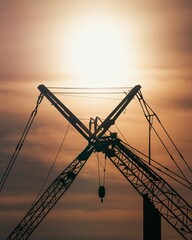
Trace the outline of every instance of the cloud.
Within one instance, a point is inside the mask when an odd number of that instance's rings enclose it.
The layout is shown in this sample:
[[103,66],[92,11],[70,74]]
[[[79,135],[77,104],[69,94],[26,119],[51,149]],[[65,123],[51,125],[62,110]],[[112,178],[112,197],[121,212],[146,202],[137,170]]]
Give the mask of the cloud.
[[[80,21],[80,16],[113,14],[122,24],[125,33],[133,39],[137,47],[138,63],[138,70],[131,80],[142,85],[145,98],[168,128],[185,153],[186,158],[190,160],[191,152],[191,137],[188,132],[191,127],[191,49],[192,36],[191,27],[192,5],[191,1],[183,1],[177,0],[172,3],[166,0],[155,2],[151,0],[129,2],[131,1],[98,1],[94,5],[87,1],[81,1],[75,4],[68,1],[49,3],[42,1],[34,3],[19,1],[17,3],[5,1],[0,3],[1,18],[0,75],[0,136],[1,174],[5,168],[16,146],[27,121],[35,106],[38,94],[37,86],[43,82],[46,86],[55,85],[76,86],[82,82],[72,76],[70,65],[66,56],[69,52],[71,41],[70,29],[75,21]],[[137,240],[142,238],[142,199],[112,164],[108,163],[106,173],[106,196],[102,205],[97,194],[98,188],[98,177],[96,156],[92,156],[89,160],[72,185],[42,223],[33,234],[33,239],[61,239],[65,238],[71,240],[79,238],[85,239],[125,239],[129,238]],[[39,108],[37,116],[24,145],[18,160],[11,173],[5,188],[1,193],[0,212],[2,217],[0,235],[4,240],[27,212],[46,176],[55,157],[66,130],[68,123],[45,98]],[[147,150],[147,127],[141,119],[136,104],[130,106],[119,123],[122,131],[133,145]],[[74,128],[70,126],[70,130],[57,162],[46,186],[70,163],[87,144]],[[114,108],[117,102],[99,102],[99,106],[91,100],[69,99],[61,97],[62,101],[80,117],[92,118],[96,114],[103,118],[107,114]],[[164,225],[163,229],[164,239],[180,239],[175,235]],[[154,150],[162,161],[167,161],[157,144]],[[130,84],[130,78],[125,75],[125,85]]]

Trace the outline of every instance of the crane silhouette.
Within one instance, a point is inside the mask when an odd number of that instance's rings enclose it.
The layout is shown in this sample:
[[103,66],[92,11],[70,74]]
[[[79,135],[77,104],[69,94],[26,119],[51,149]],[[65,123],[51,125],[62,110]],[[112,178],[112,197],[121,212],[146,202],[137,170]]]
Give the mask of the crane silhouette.
[[[100,125],[96,124],[93,133],[47,88],[43,85],[39,85],[40,95],[40,100],[45,96],[51,103],[88,142],[87,146],[85,148],[70,164],[67,168],[63,170],[60,174],[51,184],[38,200],[33,205],[26,215],[6,240],[27,239],[42,221],[71,185],[93,152],[102,152],[115,166],[135,189],[143,198],[147,197],[157,210],[159,215],[165,219],[184,239],[191,240],[192,238],[192,220],[190,214],[192,212],[192,208],[169,184],[138,156],[114,133],[107,134],[107,132],[130,102],[138,93],[141,87],[140,85],[137,85],[128,92],[125,97]],[[104,196],[104,189],[101,190],[101,195]]]

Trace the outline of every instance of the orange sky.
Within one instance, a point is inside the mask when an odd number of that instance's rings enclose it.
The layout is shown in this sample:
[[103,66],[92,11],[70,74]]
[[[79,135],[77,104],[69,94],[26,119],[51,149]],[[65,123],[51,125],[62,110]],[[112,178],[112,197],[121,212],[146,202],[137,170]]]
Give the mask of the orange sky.
[[[191,164],[192,92],[192,43],[191,25],[192,21],[192,2],[188,0],[137,1],[125,0],[104,0],[93,1],[89,0],[59,1],[31,1],[0,1],[0,121],[0,149],[1,161],[0,174],[2,175],[6,165],[12,155],[31,112],[34,108],[39,94],[37,85],[72,87],[110,87],[119,86],[132,87],[138,84],[142,85],[142,91],[146,100],[159,116],[187,161]],[[102,205],[97,195],[98,179],[96,156],[92,156],[76,180],[60,201],[32,235],[29,239],[66,239],[70,240],[79,239],[98,239],[102,240],[131,239],[138,240],[142,239],[142,199],[132,187],[108,161],[106,175],[106,197]],[[0,238],[5,239],[24,216],[40,188],[56,154],[68,124],[66,120],[44,99],[29,135],[18,159],[0,196]],[[147,153],[147,125],[138,103],[135,98],[130,104],[117,122],[117,124],[130,144]],[[73,97],[61,97],[62,101],[79,117],[85,119],[84,123],[88,124],[87,118],[98,116],[104,119],[119,102],[115,99],[100,99]],[[49,183],[81,152],[86,145],[86,141],[70,126],[64,147],[50,178]],[[162,163],[172,168],[171,164],[154,137],[153,154]],[[163,221],[162,235],[164,240],[179,240],[180,236]],[[175,184],[173,186],[190,202],[191,195]],[[116,98],[124,98],[123,94]]]

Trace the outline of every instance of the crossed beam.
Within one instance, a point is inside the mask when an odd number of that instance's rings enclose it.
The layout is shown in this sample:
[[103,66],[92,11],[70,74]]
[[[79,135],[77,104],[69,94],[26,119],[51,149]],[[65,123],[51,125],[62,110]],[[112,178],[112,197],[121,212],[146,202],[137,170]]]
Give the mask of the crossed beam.
[[[41,97],[46,96],[48,99],[57,109],[81,134],[84,138],[88,140],[88,144],[85,148],[51,184],[38,200],[33,205],[25,216],[9,236],[6,240],[23,240],[27,239],[55,205],[72,183],[87,161],[93,151],[102,151],[113,163],[138,192],[142,196],[147,193],[151,200],[159,210],[160,215],[185,239],[191,240],[191,218],[190,214],[191,210],[191,206],[162,178],[145,164],[136,155],[123,145],[121,141],[113,134],[109,136],[103,136],[129,103],[137,93],[141,87],[138,85],[134,87],[101,124],[100,126],[96,127],[94,133],[91,132],[68,108],[53,95],[44,85],[40,85],[39,88]],[[113,149],[109,148],[113,145]]]
[[98,138],[103,136],[108,129],[114,124],[116,120],[130,102],[138,92],[142,86],[138,85],[137,85],[130,90],[130,91],[125,97],[117,106],[108,116],[101,124],[98,128],[96,128],[94,133],[91,132],[68,108],[48,89],[43,85],[39,85],[38,88],[43,95],[48,99],[63,116],[74,126],[83,137],[89,141],[89,142],[94,141]]
[[94,150],[96,150],[96,146],[98,141],[115,122],[116,120],[125,108],[134,97],[140,89],[141,87],[140,85],[136,85],[125,97],[100,125],[96,128],[94,133],[91,132],[70,110],[50,91],[43,85],[39,85],[38,88],[40,91],[42,96],[41,97],[45,96],[55,107],[81,134],[84,138],[88,140],[88,144],[84,150],[80,153],[60,175],[56,178],[42,195],[33,205],[28,212],[17,226],[12,232],[6,240],[24,240],[28,238],[55,205],[61,197],[70,186]]

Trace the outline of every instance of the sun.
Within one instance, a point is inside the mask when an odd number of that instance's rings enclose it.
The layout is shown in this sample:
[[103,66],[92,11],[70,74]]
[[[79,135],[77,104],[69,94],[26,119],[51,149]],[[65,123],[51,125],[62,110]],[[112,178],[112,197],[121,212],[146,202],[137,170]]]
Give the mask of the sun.
[[105,84],[112,84],[118,75],[122,74],[124,61],[124,57],[123,47],[119,38],[113,30],[107,26],[98,23],[94,25],[89,25],[84,27],[75,38],[74,47],[73,58],[74,70],[74,74],[80,77],[85,84],[93,87],[98,86]]
[[99,19],[90,20],[85,22],[79,23],[78,28],[76,27],[73,35],[73,39],[71,45],[71,71],[76,78],[80,79],[82,86],[91,87],[106,87],[117,86],[121,83],[121,79],[123,79],[127,71],[134,71],[135,67],[135,62],[134,45],[131,41],[127,41],[127,38],[122,29],[120,25],[113,21],[108,21],[98,18]]
[[[97,87],[110,86],[117,85],[119,80],[124,76],[129,63],[129,69],[130,67],[130,62],[128,63],[127,53],[126,48],[125,38],[119,28],[111,23],[102,22],[98,20],[91,23],[87,24],[83,26],[76,32],[74,40],[74,46],[72,54],[73,62],[73,71],[75,75],[81,79],[89,86]],[[133,59],[135,57],[131,54]]]

